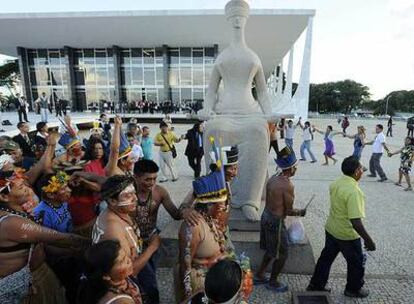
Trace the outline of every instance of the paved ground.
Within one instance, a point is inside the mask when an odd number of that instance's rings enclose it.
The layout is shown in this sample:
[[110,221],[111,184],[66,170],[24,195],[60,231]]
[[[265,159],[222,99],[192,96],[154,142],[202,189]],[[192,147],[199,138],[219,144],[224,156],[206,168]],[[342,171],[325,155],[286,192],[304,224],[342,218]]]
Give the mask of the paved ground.
[[[377,251],[368,255],[367,266],[366,286],[371,290],[371,295],[368,299],[356,301],[344,298],[342,294],[345,283],[346,267],[343,258],[339,257],[333,266],[330,284],[333,290],[332,295],[336,303],[414,303],[414,268],[414,239],[412,225],[414,217],[414,192],[406,192],[392,183],[397,179],[399,160],[398,155],[391,158],[384,156],[382,161],[383,167],[390,180],[385,183],[378,183],[375,179],[364,176],[360,184],[366,196],[366,227],[377,244]],[[319,162],[313,165],[308,162],[301,162],[294,182],[296,186],[297,206],[300,207],[314,193],[318,196],[304,220],[304,224],[316,257],[318,258],[324,244],[324,225],[329,209],[329,200],[328,191],[329,183],[340,175],[340,161],[336,166],[322,167],[323,139],[321,135],[315,135],[313,146],[314,153],[318,156]],[[178,144],[178,157],[176,166],[181,179],[177,183],[165,183],[165,185],[178,205],[191,185],[192,173],[183,154],[185,143]],[[261,287],[255,289],[251,303],[288,303],[291,296],[290,292],[283,295],[276,295]],[[163,303],[171,303],[172,285],[172,278],[170,269],[159,269],[159,278]],[[392,149],[398,149],[403,143],[403,139],[406,134],[405,123],[397,121],[394,130],[395,137],[386,139]],[[337,156],[341,160],[352,153],[352,140],[337,136],[335,140]],[[299,291],[304,290],[309,280],[309,276],[289,275],[281,277],[290,284],[290,290]],[[367,129],[368,138],[374,138],[374,126],[379,121],[371,120],[362,121],[352,120],[349,132],[353,132],[358,124],[363,124]],[[333,125],[334,129],[340,129],[334,120],[323,119],[311,121],[321,128],[325,128],[329,124]],[[163,209],[159,215],[160,227],[164,227],[170,220]],[[371,149],[368,145],[363,153],[362,162],[368,165]],[[275,171],[273,156],[268,158],[269,166],[269,174]],[[176,130],[179,135],[191,126],[187,125],[177,125]],[[295,140],[295,147],[299,154],[300,135],[298,130]],[[150,125],[153,136],[158,129],[156,125]],[[28,120],[35,121],[30,116]]]

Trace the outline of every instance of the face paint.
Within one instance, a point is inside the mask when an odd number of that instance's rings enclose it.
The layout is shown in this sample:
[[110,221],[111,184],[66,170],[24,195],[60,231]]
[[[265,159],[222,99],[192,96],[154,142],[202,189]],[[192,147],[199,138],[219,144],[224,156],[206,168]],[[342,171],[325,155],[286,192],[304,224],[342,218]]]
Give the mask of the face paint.
[[134,205],[136,202],[136,191],[133,185],[132,184],[128,186],[119,194],[118,199],[117,207],[118,205],[118,207]]

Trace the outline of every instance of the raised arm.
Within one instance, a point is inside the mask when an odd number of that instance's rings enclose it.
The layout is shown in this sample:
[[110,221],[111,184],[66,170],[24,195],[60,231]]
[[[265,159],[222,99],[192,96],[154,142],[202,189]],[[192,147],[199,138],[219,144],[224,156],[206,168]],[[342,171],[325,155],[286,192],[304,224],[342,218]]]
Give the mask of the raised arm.
[[51,133],[47,139],[47,147],[44,153],[38,163],[37,163],[25,174],[28,179],[29,185],[34,185],[39,176],[44,173],[52,173],[53,171],[52,167],[53,159],[55,154],[55,150],[57,139],[57,134]]
[[114,119],[115,125],[114,123],[114,128],[110,149],[110,153],[107,165],[106,164],[105,170],[106,176],[110,177],[110,176],[114,175],[118,167],[117,166],[119,154],[120,140],[120,134],[122,125],[122,121],[121,117],[117,116]]
[[262,109],[263,113],[263,114],[268,115],[272,114],[272,110],[271,105],[268,94],[267,93],[266,83],[263,68],[261,64],[260,65],[257,72],[255,76],[255,82],[258,101]]

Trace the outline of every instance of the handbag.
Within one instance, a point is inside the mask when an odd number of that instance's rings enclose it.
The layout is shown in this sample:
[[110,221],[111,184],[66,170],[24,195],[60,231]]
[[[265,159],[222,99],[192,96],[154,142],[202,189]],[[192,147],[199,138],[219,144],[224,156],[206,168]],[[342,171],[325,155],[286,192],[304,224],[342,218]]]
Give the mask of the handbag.
[[171,146],[167,140],[161,132],[161,135],[167,144],[172,154],[172,158],[173,156],[174,160],[177,156],[177,152],[175,146]]

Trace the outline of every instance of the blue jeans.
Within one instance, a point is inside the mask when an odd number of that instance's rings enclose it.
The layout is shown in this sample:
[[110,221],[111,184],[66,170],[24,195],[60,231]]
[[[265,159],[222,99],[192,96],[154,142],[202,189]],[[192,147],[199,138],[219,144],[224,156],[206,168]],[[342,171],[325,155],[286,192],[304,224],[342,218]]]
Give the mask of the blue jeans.
[[285,138],[285,145],[292,149],[293,151],[293,139]]
[[361,239],[351,240],[346,241],[337,239],[327,232],[326,234],[325,246],[321,253],[321,255],[318,260],[314,273],[310,282],[312,286],[318,289],[324,289],[328,280],[331,266],[339,253],[340,251],[345,258],[347,265],[347,279],[346,290],[353,292],[357,292],[364,286],[365,262],[365,257],[362,250]]
[[157,284],[156,273],[156,257],[157,253],[154,253],[147,263],[137,276],[136,280],[135,280],[139,287],[143,296],[146,300],[145,303],[155,304],[159,304],[159,292]]
[[306,150],[307,150],[312,160],[312,161],[316,161],[316,159],[314,155],[311,150],[311,141],[309,140],[307,140],[303,142],[300,148],[301,159],[306,160],[305,151]]

